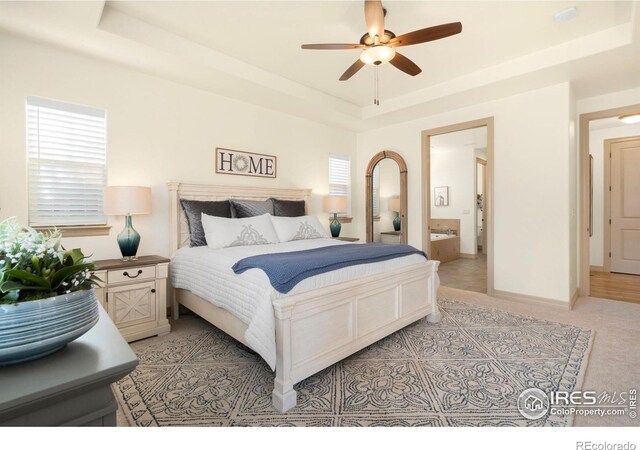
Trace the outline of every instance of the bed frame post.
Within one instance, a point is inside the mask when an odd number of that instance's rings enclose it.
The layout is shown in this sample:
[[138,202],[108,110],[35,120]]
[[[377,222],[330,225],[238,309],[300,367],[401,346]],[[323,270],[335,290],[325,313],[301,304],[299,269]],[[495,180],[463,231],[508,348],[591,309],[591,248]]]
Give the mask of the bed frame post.
[[272,403],[275,409],[281,413],[283,413],[294,407],[297,402],[297,394],[293,387],[293,382],[291,378],[291,319],[293,310],[294,302],[279,302],[279,304],[274,304],[274,311],[276,322],[276,350],[277,354],[276,371],[272,396]]
[[437,291],[439,287],[439,279],[437,271],[440,261],[433,261],[434,263],[431,267],[431,273],[429,277],[429,282],[428,289],[430,290],[429,295],[432,300],[433,298],[431,313],[427,315],[427,321],[430,323],[436,323],[440,322],[442,315],[440,311],[438,306],[437,295]]

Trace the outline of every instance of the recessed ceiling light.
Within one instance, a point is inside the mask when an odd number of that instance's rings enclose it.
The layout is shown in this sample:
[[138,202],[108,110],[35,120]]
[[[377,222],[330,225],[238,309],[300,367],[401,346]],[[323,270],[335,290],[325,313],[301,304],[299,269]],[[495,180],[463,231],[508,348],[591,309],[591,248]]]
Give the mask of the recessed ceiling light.
[[566,8],[559,11],[554,14],[554,20],[557,22],[561,22],[566,21],[572,19],[577,16],[577,11],[576,7],[568,7],[570,8]]
[[635,114],[630,114],[619,116],[618,119],[623,122],[627,124],[631,124],[640,123],[640,113],[633,113]]

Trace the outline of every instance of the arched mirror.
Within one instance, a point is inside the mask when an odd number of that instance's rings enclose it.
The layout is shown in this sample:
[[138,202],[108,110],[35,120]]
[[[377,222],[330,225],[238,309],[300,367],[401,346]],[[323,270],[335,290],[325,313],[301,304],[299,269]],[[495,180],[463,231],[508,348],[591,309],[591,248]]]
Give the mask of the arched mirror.
[[369,163],[366,174],[366,242],[399,243],[407,243],[407,167],[405,161],[398,153],[390,151],[382,151],[374,156]]

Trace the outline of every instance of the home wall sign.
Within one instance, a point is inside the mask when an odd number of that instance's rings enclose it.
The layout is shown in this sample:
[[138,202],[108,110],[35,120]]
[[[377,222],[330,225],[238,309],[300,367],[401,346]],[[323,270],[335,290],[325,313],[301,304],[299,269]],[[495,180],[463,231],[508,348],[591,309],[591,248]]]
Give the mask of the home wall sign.
[[216,150],[216,160],[215,169],[216,173],[236,175],[276,178],[276,168],[277,156],[245,152],[218,147]]

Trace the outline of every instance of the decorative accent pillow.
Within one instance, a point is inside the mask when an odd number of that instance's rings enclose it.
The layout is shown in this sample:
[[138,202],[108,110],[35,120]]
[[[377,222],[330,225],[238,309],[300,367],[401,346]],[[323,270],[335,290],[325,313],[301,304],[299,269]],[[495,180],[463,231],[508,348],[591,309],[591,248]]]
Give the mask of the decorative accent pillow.
[[297,240],[310,239],[328,238],[326,233],[319,220],[316,216],[286,217],[279,217],[271,216],[270,218],[276,233],[280,242],[284,242]]
[[269,199],[264,201],[244,200],[236,200],[232,199],[230,200],[232,207],[232,217],[241,218],[259,216],[265,214],[273,215],[274,211],[273,202]]
[[273,198],[272,199],[274,210],[274,216],[283,217],[298,217],[305,216],[305,200],[281,200]]
[[207,243],[201,221],[201,217],[202,213],[212,216],[231,218],[231,205],[228,200],[222,201],[202,201],[182,199],[180,201],[185,213],[190,235],[190,247],[206,246]]
[[237,246],[271,244],[279,242],[269,214],[245,218],[239,218],[233,219],[211,216],[203,214],[201,218],[207,244],[211,248],[220,248]]

